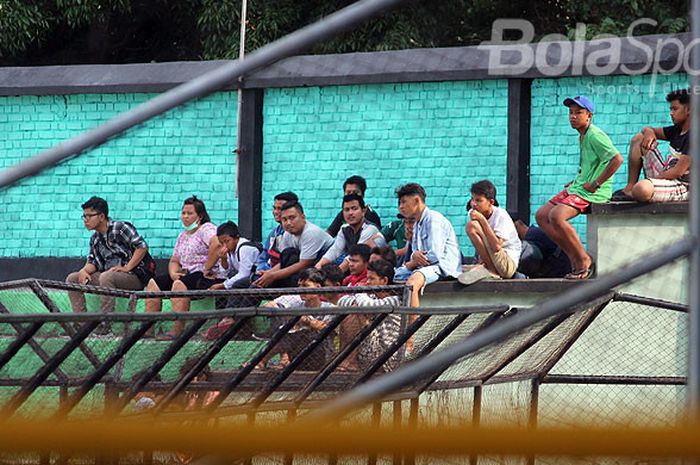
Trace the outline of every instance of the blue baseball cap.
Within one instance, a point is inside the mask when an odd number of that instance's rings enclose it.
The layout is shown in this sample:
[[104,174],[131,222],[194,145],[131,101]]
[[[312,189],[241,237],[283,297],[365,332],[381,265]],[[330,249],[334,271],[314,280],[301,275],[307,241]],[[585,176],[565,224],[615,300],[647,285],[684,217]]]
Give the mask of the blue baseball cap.
[[570,98],[566,98],[563,103],[564,105],[568,107],[575,104],[587,110],[592,113],[595,112],[594,108],[595,108],[594,104],[592,100],[585,96],[581,95],[582,96],[578,96]]

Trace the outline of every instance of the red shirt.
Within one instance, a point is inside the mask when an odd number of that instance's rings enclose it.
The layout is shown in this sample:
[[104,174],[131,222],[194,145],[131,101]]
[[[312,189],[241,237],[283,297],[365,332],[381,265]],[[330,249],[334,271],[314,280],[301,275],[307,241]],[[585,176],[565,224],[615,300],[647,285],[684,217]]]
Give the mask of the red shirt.
[[343,283],[342,281],[343,286],[353,287],[356,286],[360,286],[366,284],[367,280],[367,268],[362,273],[357,275],[355,274],[351,274],[344,278]]

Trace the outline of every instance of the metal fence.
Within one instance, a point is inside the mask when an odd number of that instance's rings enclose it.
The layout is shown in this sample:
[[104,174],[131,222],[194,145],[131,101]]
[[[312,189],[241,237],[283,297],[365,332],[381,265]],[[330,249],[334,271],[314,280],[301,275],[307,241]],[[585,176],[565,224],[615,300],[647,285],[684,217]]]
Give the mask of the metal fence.
[[[277,424],[306,418],[308,413],[355,388],[392,376],[392,369],[409,366],[533,310],[499,306],[417,309],[405,307],[407,292],[403,286],[229,291],[149,292],[120,291],[35,280],[0,283],[0,400],[3,417],[73,419],[145,417],[150,421],[186,423],[207,418],[227,424],[234,422]],[[686,305],[613,292],[609,292],[513,333],[439,370],[417,377],[389,395],[374,398],[369,409],[346,416],[343,422],[402,427],[496,424],[563,426],[574,417],[585,424],[620,424],[623,417],[633,425],[643,410],[643,426],[675,425],[682,416],[685,392],[684,338],[665,341],[667,333],[688,317]],[[402,296],[400,307],[364,307],[272,308],[270,301],[293,301],[301,296],[324,296],[324,300],[366,292]],[[636,326],[626,325],[613,347],[595,344],[596,326],[614,318],[628,321],[631,314]],[[190,313],[143,313],[148,300],[190,297],[193,303]],[[381,323],[392,316],[401,318],[400,333],[378,351],[371,341],[378,336]],[[366,320],[364,324],[344,346],[339,339],[345,322],[360,315]],[[346,370],[342,364],[352,352],[371,348],[368,363]],[[86,296],[89,312],[72,313],[70,294],[78,292]],[[175,321],[185,322],[183,333],[173,339],[158,337],[155,328],[170,331]],[[301,324],[307,316],[328,323],[315,331]],[[271,457],[262,453],[255,461],[291,463],[292,457]],[[99,312],[105,297],[114,298],[115,313]],[[151,453],[128,458],[131,462],[151,461]],[[35,463],[42,458],[38,454],[26,456],[22,462]],[[231,296],[248,306],[239,308],[229,306]],[[416,458],[396,456],[390,460],[395,463]]]

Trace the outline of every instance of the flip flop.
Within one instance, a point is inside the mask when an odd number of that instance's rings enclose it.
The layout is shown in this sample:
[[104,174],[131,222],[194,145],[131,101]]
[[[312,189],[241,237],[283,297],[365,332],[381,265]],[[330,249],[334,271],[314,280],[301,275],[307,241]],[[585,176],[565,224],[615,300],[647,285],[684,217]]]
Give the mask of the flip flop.
[[564,279],[573,280],[585,280],[593,278],[595,275],[596,270],[596,266],[595,262],[591,262],[591,265],[586,269],[572,271],[572,272],[565,275]]
[[634,202],[635,200],[634,198],[626,194],[623,189],[621,189],[614,192],[611,197],[611,201],[614,202]]

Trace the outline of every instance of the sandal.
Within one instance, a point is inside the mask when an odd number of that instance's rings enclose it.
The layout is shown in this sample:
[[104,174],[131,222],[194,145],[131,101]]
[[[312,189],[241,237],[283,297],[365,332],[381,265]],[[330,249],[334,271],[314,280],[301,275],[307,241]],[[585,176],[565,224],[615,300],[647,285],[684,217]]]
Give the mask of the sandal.
[[591,262],[591,265],[586,269],[572,271],[572,272],[565,275],[564,279],[573,280],[585,280],[593,278],[595,275],[596,270],[596,266],[595,262]]
[[614,192],[611,197],[611,201],[614,202],[634,202],[635,200],[634,198],[626,194],[623,189],[621,189]]

